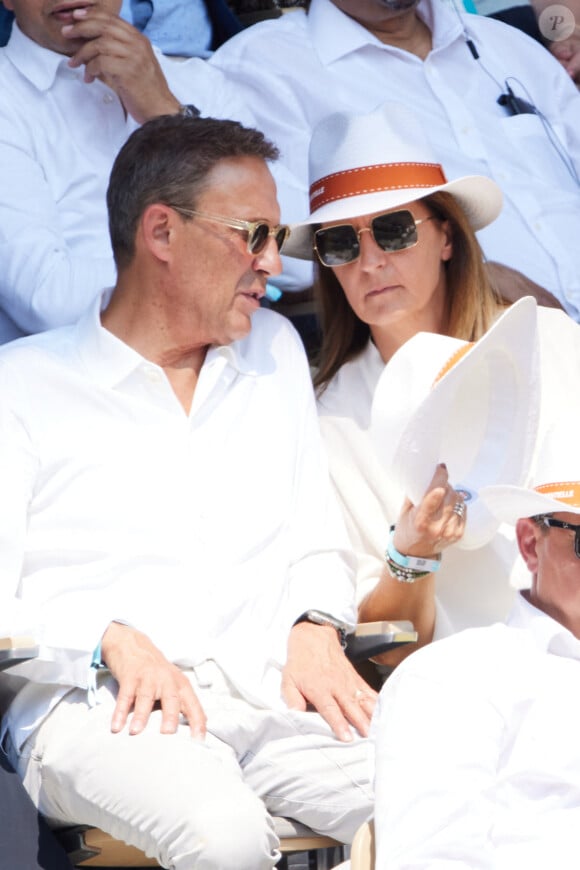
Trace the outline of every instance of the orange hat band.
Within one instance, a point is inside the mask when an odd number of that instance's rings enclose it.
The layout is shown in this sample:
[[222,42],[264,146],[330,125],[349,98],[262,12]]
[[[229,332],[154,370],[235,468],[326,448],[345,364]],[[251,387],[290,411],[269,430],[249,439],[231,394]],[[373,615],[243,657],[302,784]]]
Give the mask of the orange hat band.
[[580,507],[580,481],[565,481],[546,484],[535,487],[536,491],[541,494],[547,495],[556,500],[574,507]]
[[434,386],[461,360],[474,345],[474,342],[470,342],[458,348],[447,361],[440,371],[438,373],[434,380],[433,385]]
[[430,188],[445,184],[447,180],[440,164],[430,163],[403,162],[360,167],[331,174],[320,179],[310,186],[310,207],[311,213],[333,201],[360,195],[385,191],[409,188]]

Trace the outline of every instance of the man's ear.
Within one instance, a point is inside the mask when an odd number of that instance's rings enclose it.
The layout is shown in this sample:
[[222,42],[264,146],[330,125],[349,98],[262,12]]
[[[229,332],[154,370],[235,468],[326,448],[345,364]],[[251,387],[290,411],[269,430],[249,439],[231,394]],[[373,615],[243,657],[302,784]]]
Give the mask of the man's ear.
[[142,215],[140,223],[140,229],[143,241],[148,250],[159,260],[167,261],[176,218],[174,210],[163,204],[152,204],[146,208]]
[[530,518],[524,518],[517,521],[516,528],[516,536],[520,552],[531,574],[536,574],[538,563],[537,544],[539,536],[543,534],[542,530],[538,526],[536,522]]

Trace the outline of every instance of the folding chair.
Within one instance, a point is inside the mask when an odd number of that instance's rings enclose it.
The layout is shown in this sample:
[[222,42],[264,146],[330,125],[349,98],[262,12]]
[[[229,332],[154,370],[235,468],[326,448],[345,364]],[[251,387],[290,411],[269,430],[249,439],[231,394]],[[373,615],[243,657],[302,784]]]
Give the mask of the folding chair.
[[[81,825],[58,830],[56,833],[72,864],[78,868],[154,868],[159,866],[155,860],[147,857],[138,849],[115,839],[101,830],[87,826]],[[334,866],[337,860],[341,860],[343,844],[330,837],[317,834],[307,827],[290,819],[275,817],[274,821],[276,832],[280,839],[280,847],[283,857],[278,867],[292,867],[287,857],[298,853],[309,853],[315,850],[332,849],[334,854],[326,860],[326,867]],[[310,861],[307,857],[301,866],[310,867]]]
[[376,858],[375,848],[374,823],[372,820],[363,824],[358,830],[352,843],[350,860],[351,864],[351,870],[374,870]]

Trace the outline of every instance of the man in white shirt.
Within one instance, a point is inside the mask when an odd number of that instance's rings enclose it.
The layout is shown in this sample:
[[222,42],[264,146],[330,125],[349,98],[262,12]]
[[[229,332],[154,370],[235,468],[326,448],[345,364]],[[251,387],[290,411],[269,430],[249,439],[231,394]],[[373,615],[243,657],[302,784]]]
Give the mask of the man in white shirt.
[[165,59],[138,30],[117,16],[122,0],[62,0],[3,0],[6,7],[15,11],[16,19],[8,45],[0,50],[0,293],[0,343],[19,336],[74,322],[115,279],[115,268],[108,235],[105,196],[108,177],[117,151],[137,125],[156,115],[182,111],[182,105],[194,104],[204,113],[249,122],[218,70],[212,70],[200,58],[181,63]]
[[[477,234],[487,258],[516,270],[554,295],[575,319],[580,319],[580,190],[578,179],[580,172],[580,95],[562,66],[539,44],[516,29],[487,17],[458,13],[440,0],[312,0],[308,13],[298,11],[251,28],[232,38],[208,61],[235,78],[246,104],[255,114],[255,122],[281,149],[282,159],[301,185],[278,188],[283,217],[290,223],[304,219],[308,213],[308,149],[313,128],[326,116],[337,111],[368,113],[390,99],[412,107],[423,120],[425,131],[449,179],[477,173],[493,178],[504,192],[504,208],[499,218]],[[283,271],[305,285],[312,279],[309,267],[286,260]],[[510,100],[504,106],[508,85],[522,110],[526,101],[539,111],[509,116]]]
[[[580,672],[580,486],[576,472],[578,419],[557,443],[550,435],[550,444],[541,461],[533,489],[503,486],[489,487],[479,493],[500,519],[515,522],[519,549],[531,575],[531,589],[520,592],[507,624],[464,631],[411,655],[389,679],[381,692],[376,727],[376,796],[377,870],[405,868],[464,867],[473,870],[542,870],[547,867],[577,868],[580,818],[580,695],[577,689]],[[551,452],[551,469],[543,459]]]
[[134,132],[115,161],[107,194],[112,244],[119,275],[115,288],[76,324],[9,344],[0,353],[0,595],[21,605],[20,618],[37,627],[40,657],[11,671],[31,680],[10,705],[5,724],[11,756],[38,808],[55,824],[93,824],[147,851],[168,868],[272,868],[279,854],[268,811],[293,817],[348,842],[370,809],[365,736],[375,697],[344,657],[340,641],[355,619],[353,576],[345,535],[330,489],[319,435],[308,366],[298,337],[284,318],[259,307],[268,278],[281,270],[278,250],[285,236],[268,161],[276,151],[259,133],[232,122],[174,116],[154,119]]

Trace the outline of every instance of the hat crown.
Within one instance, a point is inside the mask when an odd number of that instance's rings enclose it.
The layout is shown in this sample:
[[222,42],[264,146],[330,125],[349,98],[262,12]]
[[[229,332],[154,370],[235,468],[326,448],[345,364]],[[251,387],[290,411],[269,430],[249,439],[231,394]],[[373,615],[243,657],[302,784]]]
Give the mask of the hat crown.
[[562,511],[568,506],[575,508],[580,508],[580,480],[567,480],[541,484],[536,486],[535,489],[538,493],[548,496],[562,503]]
[[311,187],[324,177],[361,167],[400,163],[413,164],[440,164],[426,139],[417,117],[404,105],[396,103],[387,103],[365,116],[339,113],[328,116],[315,128],[311,142],[309,156],[309,174]]
[[483,488],[480,495],[492,512],[503,521],[514,523],[519,519],[547,513],[566,512],[580,514],[580,455],[578,451],[578,440],[580,436],[580,414],[575,403],[570,401],[568,395],[560,393],[561,397],[569,404],[560,408],[560,416],[540,434],[525,486],[491,485]]
[[563,512],[569,507],[575,510],[580,509],[580,464],[577,446],[580,429],[580,416],[572,409],[568,409],[558,420],[550,426],[541,440],[537,452],[530,487],[538,493],[561,503]]

